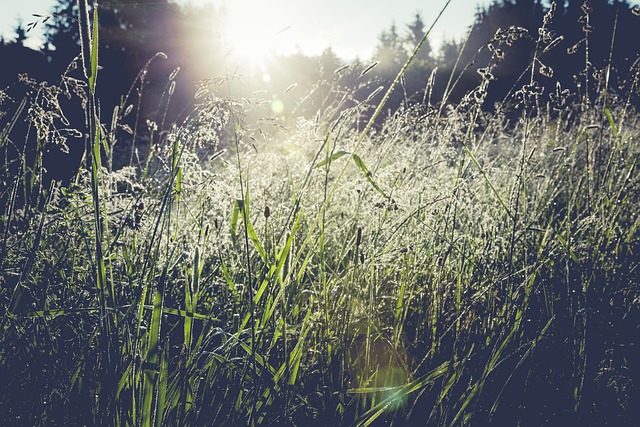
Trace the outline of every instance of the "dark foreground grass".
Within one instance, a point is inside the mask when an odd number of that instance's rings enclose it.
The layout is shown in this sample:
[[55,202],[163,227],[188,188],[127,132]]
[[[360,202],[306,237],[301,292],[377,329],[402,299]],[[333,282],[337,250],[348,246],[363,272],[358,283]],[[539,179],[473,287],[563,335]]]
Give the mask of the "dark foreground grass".
[[[612,92],[593,101],[578,93],[573,103],[559,99],[547,104],[533,88],[534,73],[505,116],[507,102],[491,116],[479,109],[483,91],[490,90],[489,78],[459,106],[405,108],[364,131],[358,130],[363,114],[379,114],[385,102],[327,106],[312,120],[298,119],[278,125],[286,131],[263,133],[243,121],[246,102],[203,90],[190,121],[166,130],[144,159],[117,171],[101,166],[100,156],[111,158],[116,133],[106,131],[90,101],[87,114],[91,127],[89,164],[67,188],[45,182],[39,155],[4,162],[0,271],[1,346],[0,351],[0,420],[3,425],[431,425],[633,425],[640,416],[639,291],[640,123],[636,112]],[[90,36],[88,15],[82,15],[88,100],[97,82],[96,33]],[[218,140],[232,155],[218,153],[210,144]],[[337,74],[333,89],[348,99]],[[3,140],[3,156],[10,160],[12,144]],[[118,128],[118,111],[110,128]]]

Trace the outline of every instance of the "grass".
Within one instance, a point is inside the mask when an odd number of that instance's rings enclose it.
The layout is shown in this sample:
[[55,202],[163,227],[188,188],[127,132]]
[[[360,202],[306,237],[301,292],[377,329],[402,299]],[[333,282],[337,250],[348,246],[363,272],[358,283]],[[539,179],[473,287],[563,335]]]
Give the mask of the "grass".
[[[101,155],[117,142],[100,125],[93,94],[97,81],[97,31],[91,34],[88,14],[81,14],[85,74],[88,80],[89,164],[68,187],[46,186],[39,156],[22,158],[17,172],[5,161],[3,180],[1,284],[2,345],[0,349],[2,422],[11,425],[383,425],[512,425],[634,423],[639,372],[636,339],[640,322],[638,282],[640,125],[636,111],[613,93],[589,100],[583,95],[575,104],[545,103],[532,88],[536,74],[492,115],[480,110],[482,91],[490,90],[489,77],[461,105],[428,105],[425,111],[408,106],[381,120],[386,96],[347,108],[328,104],[313,120],[299,118],[262,132],[244,118],[249,105],[230,96],[221,97],[219,88],[200,91],[198,108],[184,125],[168,127],[144,161],[115,171],[102,167]],[[361,116],[373,110],[368,126],[361,128]]]

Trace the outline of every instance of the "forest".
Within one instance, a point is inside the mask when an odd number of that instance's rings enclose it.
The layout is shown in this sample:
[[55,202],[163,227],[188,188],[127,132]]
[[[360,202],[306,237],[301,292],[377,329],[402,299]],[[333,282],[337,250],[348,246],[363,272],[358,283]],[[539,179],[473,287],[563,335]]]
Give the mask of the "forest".
[[[0,425],[237,426],[495,426],[635,426],[640,418],[640,116],[640,7],[625,0],[499,0],[479,9],[465,36],[432,46],[432,25],[440,18],[417,15],[408,23],[391,22],[380,32],[371,58],[341,58],[329,47],[316,57],[299,52],[269,57],[260,73],[246,73],[235,66],[233,53],[211,29],[225,26],[225,7],[159,0],[57,0],[52,11],[17,25],[13,39],[0,39],[0,315]],[[23,45],[34,28],[44,28],[45,40],[38,51]],[[450,0],[442,2],[443,11],[456,5]]]

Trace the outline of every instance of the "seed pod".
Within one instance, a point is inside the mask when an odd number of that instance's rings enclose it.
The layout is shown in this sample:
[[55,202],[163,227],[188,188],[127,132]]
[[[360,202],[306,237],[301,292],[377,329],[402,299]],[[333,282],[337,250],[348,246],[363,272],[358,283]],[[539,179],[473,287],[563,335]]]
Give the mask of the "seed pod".
[[172,72],[169,77],[169,80],[174,80],[175,78],[178,74],[180,70],[180,67],[176,67]]
[[363,76],[373,69],[373,68],[377,66],[379,62],[377,61],[376,61],[370,65],[361,72],[360,76]]
[[[79,30],[82,62],[83,66],[83,72],[86,79],[89,79],[91,75],[91,35],[87,0],[77,0],[79,15],[78,23],[79,25]],[[95,26],[98,23],[94,23]]]
[[552,23],[551,22],[556,10],[556,3],[552,2],[550,7],[547,13],[544,15],[543,22],[546,25],[550,23]]
[[377,94],[381,92],[384,88],[383,86],[380,86],[375,90],[366,98],[365,103],[366,103],[372,100]]
[[542,53],[545,53],[549,51],[555,47],[562,41],[564,40],[564,36],[560,35],[550,42],[544,49]]
[[567,48],[567,52],[569,55],[574,54],[577,52],[581,45],[585,42],[585,38],[584,38],[580,40],[575,44],[569,48]]
[[487,94],[486,90],[480,89],[477,90],[473,92],[473,96],[475,100],[478,104],[482,104],[485,101]]
[[233,319],[233,329],[236,333],[239,329],[240,321],[240,317],[238,313],[234,313],[232,317]]
[[345,70],[349,68],[349,65],[344,65],[334,70],[333,74],[338,74]]
[[552,78],[554,74],[553,69],[550,67],[544,64],[540,63],[539,73],[544,76],[550,78]]

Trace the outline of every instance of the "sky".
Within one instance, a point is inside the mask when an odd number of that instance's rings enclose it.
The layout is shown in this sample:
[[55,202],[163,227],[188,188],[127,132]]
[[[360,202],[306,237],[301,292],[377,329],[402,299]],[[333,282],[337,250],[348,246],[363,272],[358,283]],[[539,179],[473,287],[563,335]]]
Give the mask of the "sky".
[[[251,46],[280,53],[290,53],[299,50],[308,55],[317,54],[329,46],[342,58],[370,57],[382,30],[388,29],[394,21],[400,32],[419,12],[428,28],[448,0],[223,0],[180,0],[195,3],[211,2],[218,7],[227,7],[230,20],[223,33],[228,40],[236,40],[236,49],[249,51]],[[434,29],[430,40],[433,46],[438,46],[443,39],[461,39],[473,21],[478,4],[490,4],[491,0],[453,0]],[[35,19],[32,14],[47,15],[56,0],[0,0],[0,30],[7,41],[14,38],[14,30],[21,18],[24,26]],[[25,44],[33,48],[39,47],[42,42],[39,26],[31,33]],[[240,27],[254,29],[253,33],[233,33]]]

